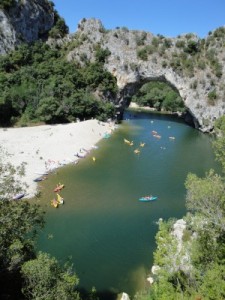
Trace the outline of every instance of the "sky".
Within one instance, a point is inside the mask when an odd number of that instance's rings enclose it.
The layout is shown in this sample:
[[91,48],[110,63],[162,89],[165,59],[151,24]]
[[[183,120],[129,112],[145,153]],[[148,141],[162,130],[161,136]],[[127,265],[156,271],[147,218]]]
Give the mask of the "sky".
[[74,33],[77,29],[77,25],[82,18],[93,18],[100,19],[105,29],[114,29],[117,27],[127,27],[128,29],[149,31],[154,34],[160,34],[166,37],[175,37],[180,34],[192,33],[196,34],[201,38],[207,37],[209,31],[212,31],[221,26],[225,26],[225,0],[77,0],[53,0],[56,9],[69,27],[70,33]]

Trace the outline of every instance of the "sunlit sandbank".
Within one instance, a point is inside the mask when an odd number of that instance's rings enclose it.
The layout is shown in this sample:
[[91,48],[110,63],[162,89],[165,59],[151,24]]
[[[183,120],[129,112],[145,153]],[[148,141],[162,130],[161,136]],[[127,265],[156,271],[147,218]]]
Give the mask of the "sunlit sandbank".
[[25,175],[22,180],[28,185],[28,187],[25,192],[28,198],[33,197],[37,191],[37,184],[34,180],[42,176],[46,176],[50,172],[59,167],[69,163],[76,163],[78,160],[79,153],[84,153],[91,150],[94,145],[107,134],[111,133],[114,128],[114,124],[100,122],[97,120],[88,120],[86,121],[68,124],[52,125],[46,125],[30,127],[16,128],[0,128],[0,144],[8,153],[7,160],[11,162],[15,167],[19,166],[23,163],[25,163]]

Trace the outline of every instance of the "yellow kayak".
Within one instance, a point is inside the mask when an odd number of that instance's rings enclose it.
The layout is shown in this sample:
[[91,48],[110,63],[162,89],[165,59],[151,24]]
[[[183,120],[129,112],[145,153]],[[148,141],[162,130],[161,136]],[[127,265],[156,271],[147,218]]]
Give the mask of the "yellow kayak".
[[58,203],[56,199],[52,199],[54,200],[51,200],[51,205],[55,208],[59,207],[58,206]]

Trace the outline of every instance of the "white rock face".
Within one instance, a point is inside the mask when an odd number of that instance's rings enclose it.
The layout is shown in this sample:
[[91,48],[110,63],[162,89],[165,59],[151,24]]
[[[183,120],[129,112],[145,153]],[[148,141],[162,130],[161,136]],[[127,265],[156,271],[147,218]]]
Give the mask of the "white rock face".
[[151,269],[151,273],[154,275],[157,275],[160,270],[160,267],[156,265],[153,265]]
[[54,15],[53,10],[51,6],[47,0],[23,0],[16,2],[15,6],[6,11],[7,10],[0,10],[0,54],[4,54],[13,49],[22,42],[30,42],[35,41],[39,39],[50,30],[53,25],[54,21]]
[[121,300],[130,300],[129,296],[127,296],[129,295],[123,292],[121,298]]
[[147,280],[150,284],[153,284],[154,283],[154,279],[152,277],[148,277]]
[[183,233],[186,228],[186,222],[182,219],[178,219],[180,220],[177,220],[173,226],[173,230],[172,234],[176,237],[178,244],[178,251],[180,251],[182,246],[182,241]]

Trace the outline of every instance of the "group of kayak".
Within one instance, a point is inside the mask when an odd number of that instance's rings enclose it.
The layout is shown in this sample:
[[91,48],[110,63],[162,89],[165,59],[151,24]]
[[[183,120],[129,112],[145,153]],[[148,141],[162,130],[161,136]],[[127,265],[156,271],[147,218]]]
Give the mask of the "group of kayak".
[[[130,141],[124,138],[124,143],[130,145],[128,146],[133,146],[134,145],[133,141]],[[134,150],[135,155],[136,154],[139,154],[140,153],[140,149],[138,148]],[[146,146],[144,145],[146,144],[141,142],[139,146],[142,147]]]
[[63,197],[58,193],[66,186],[63,184],[58,183],[54,190],[55,194],[56,192],[56,196],[55,198],[51,200],[51,205],[56,208],[60,205],[64,203],[64,201]]

